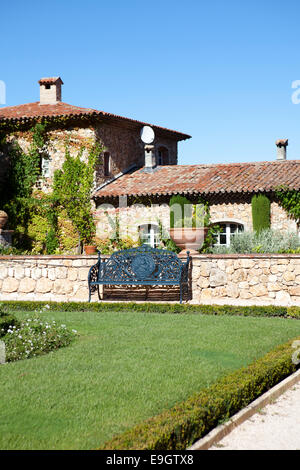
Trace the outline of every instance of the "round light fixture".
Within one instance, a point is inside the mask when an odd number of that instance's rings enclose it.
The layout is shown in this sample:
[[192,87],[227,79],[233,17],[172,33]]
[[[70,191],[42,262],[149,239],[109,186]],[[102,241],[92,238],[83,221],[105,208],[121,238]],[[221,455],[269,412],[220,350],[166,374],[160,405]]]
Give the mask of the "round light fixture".
[[153,130],[150,126],[145,126],[141,129],[140,134],[141,140],[146,144],[150,144],[154,141],[155,137],[155,134]]

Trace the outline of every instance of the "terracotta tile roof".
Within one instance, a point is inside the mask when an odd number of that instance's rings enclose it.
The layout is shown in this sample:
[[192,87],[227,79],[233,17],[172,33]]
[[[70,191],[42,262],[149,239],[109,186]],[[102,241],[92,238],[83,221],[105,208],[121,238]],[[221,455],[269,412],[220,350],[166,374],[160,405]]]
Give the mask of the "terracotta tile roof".
[[300,160],[261,162],[223,164],[163,166],[156,167],[153,173],[147,173],[144,169],[140,169],[130,174],[126,174],[95,192],[94,198],[111,197],[126,195],[169,195],[178,193],[185,194],[210,194],[267,192],[272,191],[280,185],[284,184],[293,189],[300,189]]
[[63,83],[63,82],[60,77],[44,77],[46,78],[42,78],[37,82],[40,84],[56,84],[59,80],[62,85]]
[[0,108],[0,120],[21,120],[32,119],[40,117],[62,116],[71,115],[80,115],[97,113],[97,111],[92,109],[79,107],[67,104],[63,102],[58,102],[55,104],[40,104],[40,102],[35,102],[31,103],[3,108]]
[[[99,118],[103,120],[123,122],[140,129],[143,125],[149,125],[158,131],[162,131],[172,136],[177,140],[183,140],[188,139],[192,136],[185,134],[159,126],[124,117],[110,113],[90,108],[85,108],[74,106],[60,101],[55,104],[40,104],[40,102],[36,102],[14,106],[0,108],[0,122],[5,121],[9,122],[14,121],[20,121],[25,122],[45,117],[49,118],[57,116],[70,116],[70,118],[74,116],[87,116]],[[51,80],[57,80],[54,76]],[[50,80],[48,78],[44,80]]]

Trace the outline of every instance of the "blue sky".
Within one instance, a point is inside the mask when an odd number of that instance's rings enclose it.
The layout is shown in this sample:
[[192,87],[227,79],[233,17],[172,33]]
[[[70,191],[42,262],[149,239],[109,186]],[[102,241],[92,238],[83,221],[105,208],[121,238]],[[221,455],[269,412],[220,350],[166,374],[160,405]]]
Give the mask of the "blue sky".
[[275,139],[289,138],[288,159],[300,158],[300,104],[292,104],[292,81],[300,80],[299,33],[300,2],[296,0],[252,0],[238,1],[154,0],[147,2],[132,0],[52,0],[48,2],[15,0],[1,3],[1,58],[0,79],[6,82],[6,102],[8,106],[39,100],[38,79],[45,76],[61,76],[64,82],[63,101],[75,105],[95,108],[192,134],[192,139],[179,144],[179,164],[220,163],[272,160],[276,158]]

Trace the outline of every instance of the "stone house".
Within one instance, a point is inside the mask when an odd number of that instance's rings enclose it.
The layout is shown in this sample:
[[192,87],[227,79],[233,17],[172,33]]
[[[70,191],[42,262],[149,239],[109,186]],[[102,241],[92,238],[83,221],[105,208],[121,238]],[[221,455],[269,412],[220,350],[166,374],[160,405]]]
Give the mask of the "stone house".
[[[74,106],[63,102],[61,90],[63,83],[60,77],[39,79],[40,93],[40,101],[11,107],[0,108],[0,123],[5,124],[8,130],[14,129],[11,138],[17,139],[22,148],[26,148],[29,144],[30,135],[29,130],[35,122],[47,122],[49,142],[47,152],[47,158],[41,161],[42,178],[40,184],[43,190],[47,191],[51,185],[54,171],[62,166],[66,139],[69,143],[71,154],[77,152],[81,145],[87,147],[97,140],[105,147],[100,163],[95,170],[95,190],[93,196],[97,229],[97,235],[101,238],[109,238],[114,231],[117,219],[121,230],[121,237],[136,240],[140,237],[146,242],[154,246],[159,243],[159,235],[161,225],[167,231],[169,227],[169,200],[173,194],[182,194],[195,202],[199,196],[204,196],[210,204],[211,222],[221,226],[221,232],[218,236],[218,243],[227,246],[230,242],[230,234],[243,230],[252,230],[251,197],[256,193],[266,193],[271,201],[271,227],[280,230],[299,231],[299,227],[277,203],[274,190],[282,183],[296,190],[300,190],[300,160],[289,161],[286,157],[287,140],[276,141],[278,151],[276,161],[222,164],[178,165],[178,142],[189,139],[189,135],[157,126],[151,125],[155,135],[154,141],[145,146],[140,137],[140,133],[143,127],[149,124],[102,111]],[[7,163],[5,155],[0,156],[0,166],[3,177]]]
[[[30,129],[36,122],[47,123],[48,129],[48,140],[47,157],[41,163],[42,178],[39,185],[46,191],[51,187],[54,171],[61,167],[64,159],[66,139],[72,154],[76,153],[81,146],[89,147],[95,140],[106,148],[95,171],[96,186],[100,185],[124,174],[130,170],[139,168],[144,165],[144,148],[140,136],[140,131],[146,123],[98,110],[70,105],[62,101],[62,87],[63,83],[60,77],[51,77],[39,79],[40,100],[36,102],[0,108],[0,123],[12,138],[17,140],[20,146],[25,149],[29,146],[30,138]],[[183,133],[152,125],[156,135],[156,157],[162,165],[176,165],[178,156],[178,142],[191,137]],[[0,178],[4,178],[8,163],[5,155],[0,155]]]
[[295,220],[291,219],[278,203],[275,196],[275,189],[281,185],[287,185],[290,189],[300,190],[300,160],[288,161],[286,157],[287,140],[275,142],[278,148],[277,159],[273,161],[244,163],[161,166],[154,163],[147,168],[147,158],[143,168],[129,173],[101,187],[94,194],[99,233],[105,234],[111,232],[111,226],[107,221],[117,214],[124,234],[133,237],[141,236],[145,241],[153,246],[159,242],[159,235],[161,223],[168,230],[170,216],[169,201],[171,196],[175,194],[185,195],[189,200],[196,202],[198,197],[203,195],[210,205],[211,223],[220,225],[221,231],[217,237],[217,244],[229,246],[231,234],[243,231],[249,231],[253,230],[251,201],[253,194],[262,193],[266,194],[271,202],[271,227],[277,230],[299,232],[299,226]]

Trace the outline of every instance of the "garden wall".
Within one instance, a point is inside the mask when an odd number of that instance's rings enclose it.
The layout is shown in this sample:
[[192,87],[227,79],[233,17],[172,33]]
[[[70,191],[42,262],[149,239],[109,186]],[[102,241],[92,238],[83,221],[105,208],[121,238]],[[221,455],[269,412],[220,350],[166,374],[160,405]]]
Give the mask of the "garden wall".
[[71,300],[78,301],[88,301],[88,296],[87,278],[90,266],[96,263],[97,257],[87,256],[0,256],[0,300],[24,300],[67,301]]
[[255,255],[236,255],[199,255],[193,258],[192,278],[193,290],[193,303],[219,303],[241,305],[277,304],[282,305],[300,305],[300,255],[285,255],[277,254],[267,255],[263,254]]
[[[256,305],[268,304],[283,305],[300,305],[300,255],[279,255],[198,255],[193,257],[191,274],[192,280],[192,303],[213,304]],[[97,256],[0,256],[0,300],[79,301],[88,301],[87,277],[90,266],[96,263]],[[167,300],[162,293],[160,301]],[[93,300],[97,300],[97,296],[93,294]]]

